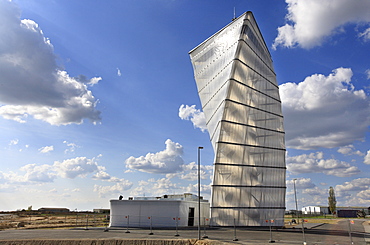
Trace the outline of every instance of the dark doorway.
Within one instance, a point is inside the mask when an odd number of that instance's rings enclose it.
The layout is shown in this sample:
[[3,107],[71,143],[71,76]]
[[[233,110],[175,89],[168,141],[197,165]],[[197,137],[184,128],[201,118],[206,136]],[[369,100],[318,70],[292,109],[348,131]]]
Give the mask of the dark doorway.
[[188,222],[188,226],[194,226],[194,209],[196,208],[190,207],[189,208]]

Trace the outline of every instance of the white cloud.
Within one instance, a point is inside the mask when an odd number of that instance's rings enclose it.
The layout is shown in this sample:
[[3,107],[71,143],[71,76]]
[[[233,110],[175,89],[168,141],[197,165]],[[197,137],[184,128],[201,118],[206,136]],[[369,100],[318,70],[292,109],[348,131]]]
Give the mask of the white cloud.
[[302,194],[307,194],[311,196],[316,196],[323,197],[322,199],[326,197],[327,195],[328,197],[328,190],[318,188],[316,185],[314,188],[303,189]]
[[120,194],[124,191],[129,190],[132,186],[133,185],[130,181],[122,179],[121,181],[111,186],[106,186],[94,185],[94,192],[97,192],[99,195],[99,197],[104,197],[108,196],[112,197],[112,195],[116,194]]
[[347,177],[355,175],[361,172],[357,167],[353,166],[346,162],[340,161],[333,159],[323,159],[323,152],[318,152],[316,153],[304,154],[292,157],[287,157],[287,169],[294,174],[309,173],[323,173],[327,175],[331,175],[339,177]]
[[186,105],[181,105],[179,109],[179,117],[183,120],[190,120],[193,124],[195,128],[198,128],[203,132],[207,130],[206,121],[205,117],[203,111],[202,113],[199,109],[195,109],[196,106],[194,105],[190,106]]
[[[0,172],[0,179],[7,183],[20,184],[22,185],[27,184],[40,184],[48,182],[53,182],[57,177],[73,179],[79,177],[83,178],[90,174],[94,174],[91,179],[95,180],[104,181],[114,183],[129,183],[124,179],[120,179],[116,177],[111,176],[105,171],[105,167],[98,165],[97,160],[101,155],[99,155],[95,158],[89,159],[85,157],[78,157],[71,159],[64,160],[63,162],[55,161],[53,165],[46,165],[28,164],[24,166],[19,169],[21,171],[26,173],[24,174],[19,174],[11,171],[7,172]],[[75,189],[74,191],[79,191],[79,189]]]
[[99,83],[102,79],[101,77],[94,77],[92,78],[91,78],[89,82],[87,84],[91,86],[93,86]]
[[348,182],[346,182],[342,185],[337,185],[335,188],[336,191],[358,191],[365,190],[370,188],[370,178],[357,178],[359,179],[355,179]]
[[370,41],[370,28],[368,28],[363,32],[358,35],[361,37],[366,41]]
[[[198,166],[195,162],[191,162],[191,163],[182,166],[183,171],[179,173],[178,174],[179,178],[182,179],[190,181],[194,181],[198,179]],[[200,173],[201,179],[209,179],[212,173],[213,167],[214,166],[205,165],[201,165],[200,169]]]
[[334,70],[332,74],[325,76],[321,74],[315,74],[308,77],[303,81],[297,84],[293,83],[287,83],[280,85],[280,93],[282,102],[283,112],[285,120],[286,140],[287,147],[299,149],[313,149],[321,147],[330,148],[348,145],[354,141],[363,139],[370,123],[370,115],[369,98],[363,90],[355,90],[351,83],[352,71],[348,68],[339,68]]
[[364,162],[365,164],[369,164],[370,166],[370,150],[368,150],[366,156],[364,158]]
[[103,180],[108,181],[112,178],[107,172],[101,170],[97,172],[93,177],[93,179],[99,180]]
[[67,152],[73,153],[76,149],[77,148],[81,147],[77,145],[78,144],[67,142],[68,141],[64,141],[62,142],[68,146],[66,147],[70,147],[64,151],[65,154],[69,153]]
[[52,146],[46,146],[39,149],[40,154],[41,153],[46,153],[50,152],[54,150],[54,147]]
[[150,183],[151,193],[155,195],[160,195],[167,194],[175,192],[180,189],[176,184],[172,183],[170,179],[166,178],[161,178],[156,180],[153,178],[151,179],[149,179],[148,182]]
[[116,182],[114,183],[120,182],[124,182],[124,179],[118,179],[120,178],[110,176],[106,171],[106,168],[102,166],[98,166],[98,170],[95,175],[93,175],[92,179],[98,180],[110,182]]
[[[189,184],[189,185],[185,187],[181,187],[181,188],[184,193],[195,193],[193,194],[197,195],[198,188],[198,184]],[[211,185],[208,184],[204,185],[202,183],[200,187],[201,191],[201,196],[211,195],[211,189],[212,189]]]
[[[170,176],[165,178],[161,178],[157,179],[152,178],[146,181],[139,181],[139,186],[131,190],[130,195],[137,196],[157,196],[166,194],[187,193],[197,193],[197,184],[190,184],[187,186],[182,186],[182,184],[173,183]],[[202,195],[210,194],[211,190],[211,186],[208,184],[202,184],[201,189]]]
[[168,138],[165,143],[166,145],[166,149],[162,151],[155,153],[149,153],[145,156],[141,156],[137,158],[132,156],[128,158],[125,162],[127,168],[135,169],[143,172],[154,173],[173,173],[181,170],[181,165],[183,165],[183,160],[181,156],[183,155],[183,147],[178,143],[174,143]]
[[144,196],[146,192],[147,193],[148,193],[148,189],[144,186],[138,186],[140,187],[136,187],[130,191],[130,195],[135,196]]
[[19,141],[18,139],[13,139],[15,140],[11,140],[9,143],[9,145],[16,145],[20,142]]
[[82,75],[80,75],[74,78],[74,79],[79,82],[83,84],[86,84],[90,86],[93,86],[99,83],[102,79],[101,77],[94,77],[90,79],[89,80],[86,76]]
[[85,157],[76,157],[76,158],[64,160],[63,162],[55,161],[54,164],[55,170],[61,177],[66,178],[70,178],[72,179],[78,177],[83,177],[90,173],[92,173],[98,170],[98,165],[95,158],[89,159]]
[[121,69],[117,68],[117,76],[121,77],[120,76],[122,75],[120,70]]
[[361,191],[357,194],[358,197],[363,199],[367,199],[367,202],[369,202],[370,198],[370,189],[365,190]]
[[26,173],[23,175],[12,172],[4,173],[5,172],[0,172],[0,179],[2,179],[8,183],[17,184],[23,184],[36,183],[34,182],[40,183],[53,182],[56,177],[57,177],[55,172],[53,171],[53,167],[49,165],[46,164],[42,165],[32,164],[28,164],[20,168],[20,172],[21,171]]
[[363,156],[364,154],[360,151],[358,150],[356,151],[353,145],[347,145],[349,146],[340,147],[338,150],[338,152],[344,155],[356,155]]
[[[321,44],[324,40],[326,38],[340,31],[339,28],[348,23],[353,23],[370,22],[370,14],[369,16],[370,2],[366,0],[303,0],[286,0],[288,13],[286,17],[288,23],[278,28],[278,35],[274,42],[273,47],[275,50],[277,46],[281,46],[291,48],[297,46],[308,49]],[[368,35],[365,31],[364,38]]]
[[[95,123],[100,121],[100,112],[95,109],[97,101],[84,83],[80,82],[77,78],[70,77],[68,73],[60,69],[57,65],[53,47],[49,39],[46,38],[37,23],[31,20],[20,20],[20,11],[14,2],[6,1],[0,1],[0,34],[2,38],[0,42],[0,81],[2,85],[0,92],[0,101],[2,105],[0,108],[0,115],[5,118],[14,120],[22,123],[26,122],[27,116],[30,115],[35,119],[44,121],[52,125],[65,125],[73,123],[81,124],[85,118]],[[100,78],[94,78],[90,81],[95,82]]]
[[52,172],[52,166],[44,164],[39,166],[35,164],[29,164],[20,168],[21,171],[25,171],[27,173],[23,176],[25,177],[25,181],[44,182],[52,182],[56,178],[56,174]]
[[370,69],[367,69],[365,72],[367,76],[367,79],[370,80]]
[[[297,178],[295,182],[296,189],[301,189],[312,188],[316,186],[312,181],[310,178]],[[294,181],[293,179],[291,180],[287,180],[286,183],[289,186],[293,189],[294,185]]]

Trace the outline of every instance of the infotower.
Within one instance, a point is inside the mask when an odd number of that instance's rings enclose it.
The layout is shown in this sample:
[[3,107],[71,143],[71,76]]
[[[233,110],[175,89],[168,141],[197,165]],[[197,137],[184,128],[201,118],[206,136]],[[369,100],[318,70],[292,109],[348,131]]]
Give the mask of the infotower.
[[212,225],[221,226],[266,226],[270,225],[283,226],[285,206],[286,178],[285,149],[283,121],[279,91],[271,57],[252,12],[246,12],[195,48],[190,51],[190,55],[198,91],[207,123],[207,127],[215,154],[214,161],[214,171],[211,202],[211,217]]

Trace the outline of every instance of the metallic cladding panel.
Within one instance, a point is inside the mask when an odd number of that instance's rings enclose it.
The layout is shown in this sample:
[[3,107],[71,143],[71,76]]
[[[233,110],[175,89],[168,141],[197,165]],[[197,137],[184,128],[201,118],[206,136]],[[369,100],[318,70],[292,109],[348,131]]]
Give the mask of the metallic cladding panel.
[[247,12],[238,18],[194,49],[190,53],[199,94],[207,122],[207,126],[215,153],[211,203],[211,224],[215,226],[267,226],[266,220],[273,219],[276,226],[282,226],[284,221],[286,183],[286,172],[284,132],[280,96],[271,58],[267,47],[251,12]]

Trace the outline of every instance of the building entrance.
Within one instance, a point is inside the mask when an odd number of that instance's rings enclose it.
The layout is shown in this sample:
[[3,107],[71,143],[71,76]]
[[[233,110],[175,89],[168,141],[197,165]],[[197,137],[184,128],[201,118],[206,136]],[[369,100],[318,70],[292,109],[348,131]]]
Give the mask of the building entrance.
[[193,207],[189,207],[188,223],[188,226],[194,226],[194,212],[195,214],[194,209]]

